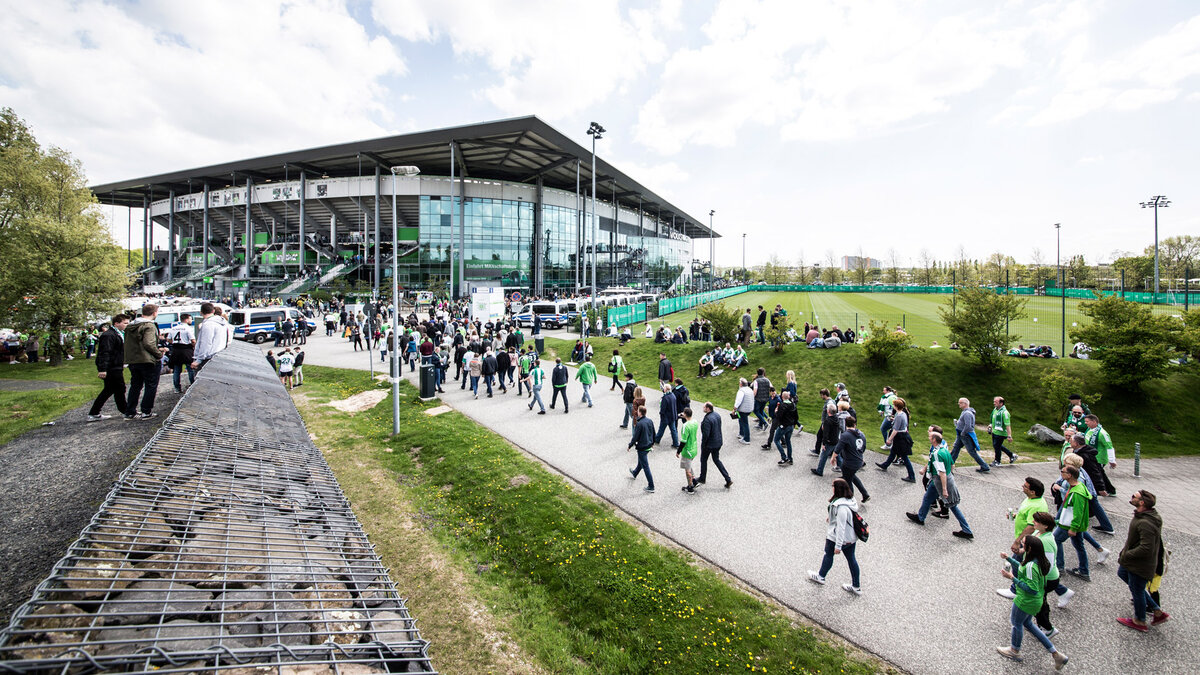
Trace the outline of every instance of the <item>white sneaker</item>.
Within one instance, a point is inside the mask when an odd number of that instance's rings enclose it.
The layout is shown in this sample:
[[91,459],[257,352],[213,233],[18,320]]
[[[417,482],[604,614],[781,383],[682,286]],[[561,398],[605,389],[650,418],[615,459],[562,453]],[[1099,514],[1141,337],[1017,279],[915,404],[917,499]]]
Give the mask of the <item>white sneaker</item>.
[[861,596],[862,592],[861,588],[853,586],[852,584],[848,583],[842,585],[842,589],[857,596]]
[[997,595],[1007,599],[1011,599],[1015,598],[1015,594],[1008,588],[1001,588],[996,590]]
[[826,582],[825,578],[820,576],[816,571],[808,570],[808,576],[809,580],[820,585],[824,585]]
[[1066,607],[1070,601],[1073,596],[1075,595],[1075,591],[1071,589],[1067,589],[1067,590],[1064,594],[1060,596],[1057,602],[1057,607],[1061,609]]
[[1045,633],[1047,639],[1052,638],[1060,633],[1059,629],[1055,627],[1050,630],[1050,631]]
[[885,445],[880,446],[880,450],[891,450],[891,445],[889,445],[885,444]]
[[97,415],[87,415],[87,422],[91,422],[100,421],[104,420],[111,419],[110,415],[99,414]]
[[1111,550],[1103,548],[1096,554],[1096,564],[1104,564],[1108,558],[1111,554]]

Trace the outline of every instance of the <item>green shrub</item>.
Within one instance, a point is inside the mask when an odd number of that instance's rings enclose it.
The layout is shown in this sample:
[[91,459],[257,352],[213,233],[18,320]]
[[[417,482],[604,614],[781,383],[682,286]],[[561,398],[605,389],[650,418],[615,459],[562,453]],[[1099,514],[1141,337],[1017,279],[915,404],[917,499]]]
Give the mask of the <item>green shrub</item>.
[[863,351],[868,362],[873,366],[879,368],[886,366],[889,360],[905,350],[911,345],[912,338],[905,333],[889,330],[887,322],[870,320],[868,336],[863,343]]
[[713,340],[717,342],[735,341],[739,333],[741,312],[735,307],[727,307],[724,302],[715,302],[702,305],[698,311],[698,315],[709,322],[712,327]]
[[990,289],[975,287],[960,287],[957,291],[956,308],[945,307],[939,308],[939,313],[949,332],[949,338],[958,344],[963,353],[976,358],[984,369],[994,371],[999,369],[1010,343],[1019,339],[1020,335],[1008,333],[1009,322],[1025,318],[1026,300],[1010,294],[999,294]]
[[764,335],[775,353],[782,353],[787,345],[787,332],[791,326],[788,317],[784,316],[779,316],[774,327],[769,324],[764,327]]
[[1087,387],[1080,377],[1067,372],[1066,368],[1061,364],[1056,364],[1046,369],[1040,378],[1040,384],[1044,393],[1039,399],[1042,404],[1042,411],[1046,419],[1057,419],[1060,423],[1066,416],[1066,411],[1064,407],[1071,394],[1080,394],[1093,410],[1101,398],[1101,394]]

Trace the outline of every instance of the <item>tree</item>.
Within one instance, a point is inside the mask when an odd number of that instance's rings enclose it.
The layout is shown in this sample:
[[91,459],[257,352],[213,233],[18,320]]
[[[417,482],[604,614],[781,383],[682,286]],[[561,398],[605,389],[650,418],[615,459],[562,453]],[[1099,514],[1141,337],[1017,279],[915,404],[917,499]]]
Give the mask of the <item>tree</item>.
[[[1197,262],[1200,258],[1200,237],[1189,235],[1167,237],[1159,241],[1160,278],[1164,281],[1183,278],[1188,268],[1194,273],[1197,268]],[[1145,253],[1151,258],[1151,279],[1153,274],[1153,262],[1154,250],[1153,246],[1148,246]]]
[[1070,329],[1071,340],[1086,343],[1091,349],[1091,358],[1100,362],[1100,373],[1109,385],[1122,389],[1137,390],[1143,382],[1166,378],[1170,361],[1188,350],[1190,345],[1184,322],[1174,317],[1154,314],[1151,307],[1124,300],[1117,296],[1109,296],[1080,304],[1080,311],[1093,320],[1088,325]]
[[900,279],[898,261],[898,254],[894,247],[888,250],[888,261],[889,263],[885,277],[886,283],[894,285],[900,283]]
[[805,257],[802,250],[798,256],[797,263],[798,272],[797,277],[797,282],[803,285],[809,283],[809,270],[805,264]]
[[912,337],[901,331],[893,331],[889,329],[887,322],[870,320],[868,336],[863,342],[863,352],[869,364],[879,368],[886,366],[889,360],[905,350],[911,345]]
[[783,263],[777,254],[772,254],[763,268],[763,276],[765,281],[770,284],[780,284],[784,283],[788,280],[789,272],[788,268]]
[[67,328],[84,325],[91,317],[115,312],[129,282],[125,250],[118,247],[103,219],[94,196],[88,189],[82,165],[60,148],[41,149],[21,118],[7,108],[0,112],[0,261],[0,307],[5,308],[3,321],[25,330],[50,332],[45,346],[51,365],[60,365],[65,352],[59,338]]
[[711,323],[713,339],[717,342],[733,341],[737,339],[740,329],[740,318],[741,314],[736,307],[727,307],[724,302],[716,302],[703,305],[698,310],[699,317]]
[[1126,290],[1141,290],[1149,287],[1146,282],[1147,279],[1153,280],[1153,255],[1144,255],[1142,256],[1125,256],[1116,258],[1112,264],[1113,269],[1123,278]]
[[838,270],[836,260],[832,250],[828,250],[826,254],[825,266],[822,270],[822,276],[825,282],[831,285],[837,284],[840,279],[840,270]]
[[923,248],[920,252],[919,257],[919,265],[917,279],[918,283],[925,286],[930,286],[934,285],[935,276],[937,275],[937,262],[932,256],[928,249]]
[[864,254],[863,248],[860,245],[857,252],[855,263],[852,267],[853,277],[856,284],[861,285],[866,283],[870,268],[869,264],[869,260]]
[[954,268],[954,283],[957,285],[970,285],[975,277],[972,273],[973,269],[971,262],[966,256],[965,246],[959,245],[957,253],[957,258]]
[[1072,282],[1076,288],[1095,288],[1093,269],[1087,265],[1083,255],[1076,255],[1071,257],[1069,262],[1064,271],[1070,284]]
[[957,342],[964,353],[975,357],[983,368],[990,370],[998,370],[1010,342],[1018,340],[1021,336],[1008,333],[1009,322],[1019,320],[1025,316],[1026,300],[1010,294],[999,294],[989,289],[970,286],[958,288],[954,309],[948,306],[939,307],[939,313],[952,341]]

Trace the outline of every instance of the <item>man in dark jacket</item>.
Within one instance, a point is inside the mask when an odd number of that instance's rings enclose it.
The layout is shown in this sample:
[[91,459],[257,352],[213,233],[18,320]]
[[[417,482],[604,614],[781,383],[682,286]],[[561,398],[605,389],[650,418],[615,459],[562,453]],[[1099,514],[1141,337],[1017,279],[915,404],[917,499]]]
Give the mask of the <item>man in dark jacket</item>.
[[125,330],[124,345],[124,359],[131,373],[125,418],[129,420],[134,419],[139,396],[144,391],[141,402],[141,413],[135,416],[139,419],[146,419],[154,417],[153,406],[162,369],[161,357],[168,349],[158,347],[159,335],[156,319],[159,308],[153,304],[146,304],[141,311],[142,316],[130,323]]
[[95,362],[99,378],[104,382],[104,387],[93,403],[87,418],[87,422],[100,421],[112,417],[100,414],[103,406],[111,395],[119,413],[126,415],[125,383],[123,371],[124,363],[124,331],[129,322],[129,317],[123,314],[113,316],[110,328],[100,335]]
[[1129,503],[1136,508],[1129,526],[1126,544],[1119,555],[1118,577],[1127,583],[1132,595],[1135,616],[1131,618],[1118,618],[1117,622],[1140,632],[1148,631],[1147,610],[1153,612],[1153,619],[1150,625],[1158,625],[1167,621],[1170,616],[1163,611],[1146,590],[1147,583],[1156,576],[1162,552],[1162,518],[1156,510],[1156,496],[1145,490],[1141,490],[1133,495]]
[[775,445],[781,456],[779,466],[792,466],[793,460],[791,437],[798,422],[798,416],[795,404],[790,398],[790,392],[785,391],[780,394],[780,400],[773,417],[773,424],[778,425],[778,430],[775,434]]
[[670,428],[672,441],[671,448],[677,448],[679,444],[677,425],[677,401],[672,390],[672,384],[663,384],[663,394],[660,400],[660,422],[655,438],[655,444],[660,443],[666,430]]
[[[502,393],[507,393],[507,389],[504,378],[509,377],[510,368],[512,364],[511,356],[505,348],[502,348],[495,356],[499,388]],[[426,341],[432,348],[432,342]]]
[[758,308],[759,312],[756,323],[757,335],[759,344],[765,343],[764,327],[767,321],[767,313],[761,304]]
[[482,374],[487,387],[487,398],[493,397],[493,382],[498,371],[498,362],[495,354],[489,350],[485,355],[482,362]]
[[723,445],[722,422],[720,415],[716,413],[712,402],[706,402],[703,407],[705,414],[701,422],[701,453],[700,462],[701,470],[697,482],[703,485],[706,481],[707,466],[710,457],[718,470],[725,479],[725,488],[731,487],[732,481],[726,469],[720,459],[719,453]]
[[638,465],[628,471],[635,480],[640,472],[644,471],[647,479],[647,486],[644,491],[650,493],[655,493],[653,480],[648,461],[648,454],[654,444],[654,424],[647,416],[645,406],[639,406],[637,418],[634,424],[634,430],[627,449],[636,448]]
[[862,496],[861,503],[866,503],[871,497],[856,474],[864,466],[864,453],[866,446],[866,437],[856,428],[856,418],[850,417],[845,421],[846,429],[841,434],[834,452],[834,463],[840,462],[842,470],[842,477],[853,488],[857,487]]
[[622,393],[625,410],[623,421],[619,428],[628,428],[629,422],[631,417],[635,417],[633,407],[634,395],[637,385],[632,374],[627,371],[625,374],[626,380]]
[[556,402],[561,394],[564,402],[564,414],[569,413],[569,402],[566,390],[567,385],[569,381],[569,372],[566,366],[562,362],[562,358],[556,358],[556,364],[551,373],[551,380],[553,391],[552,402],[549,408],[554,409]]
[[660,362],[659,360],[658,378],[660,382],[660,386],[663,384],[669,384],[673,382],[674,378],[673,368],[671,363],[667,358],[664,352],[659,354]]

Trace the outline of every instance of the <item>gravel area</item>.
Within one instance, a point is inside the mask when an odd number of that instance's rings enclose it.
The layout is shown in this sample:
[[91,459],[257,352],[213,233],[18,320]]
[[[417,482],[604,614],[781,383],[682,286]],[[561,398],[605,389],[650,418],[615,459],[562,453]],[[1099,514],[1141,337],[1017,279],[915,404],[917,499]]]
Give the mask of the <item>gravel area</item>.
[[[109,402],[104,413],[114,415],[113,419],[92,423],[85,422],[90,403],[70,411],[56,420],[54,426],[45,426],[28,432],[0,448],[0,463],[5,467],[0,476],[0,525],[0,568],[10,572],[0,576],[0,614],[5,624],[15,609],[30,598],[36,585],[49,574],[55,562],[64,555],[69,545],[89,521],[111,488],[114,480],[161,425],[179,399],[167,380],[160,384],[155,406],[158,418],[145,421],[124,421]],[[35,381],[5,380],[22,384],[60,384]]]

